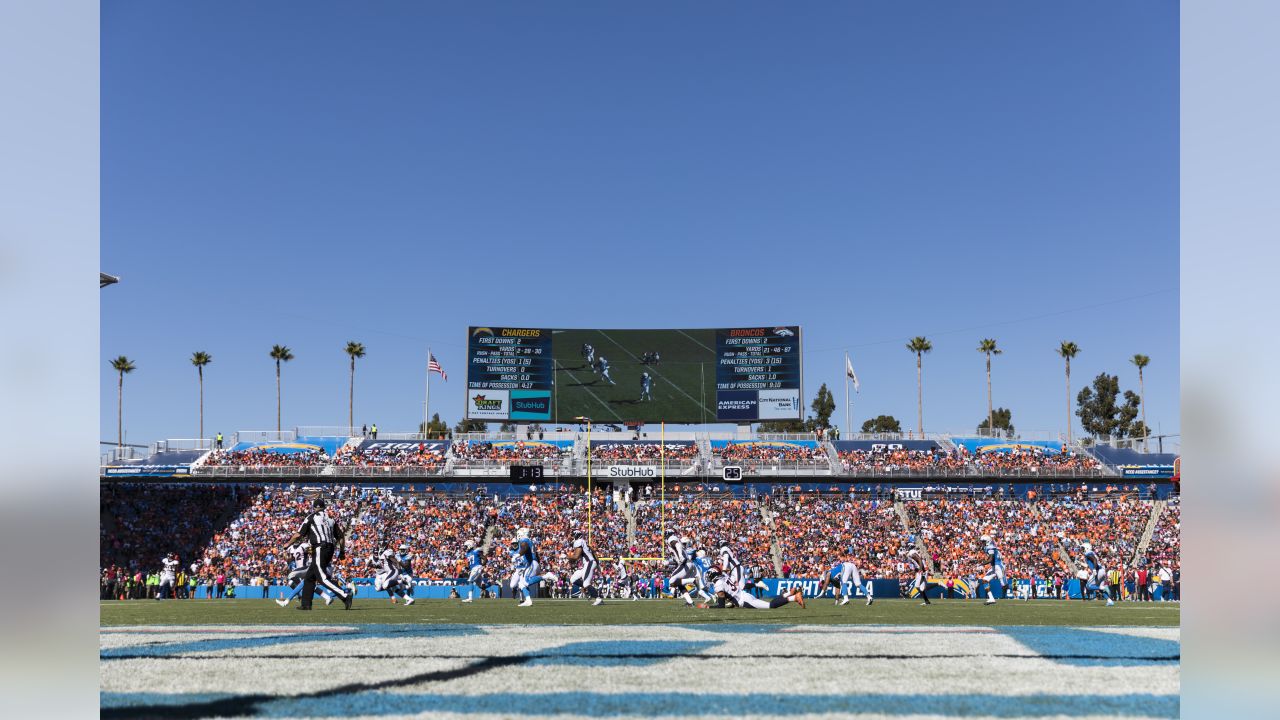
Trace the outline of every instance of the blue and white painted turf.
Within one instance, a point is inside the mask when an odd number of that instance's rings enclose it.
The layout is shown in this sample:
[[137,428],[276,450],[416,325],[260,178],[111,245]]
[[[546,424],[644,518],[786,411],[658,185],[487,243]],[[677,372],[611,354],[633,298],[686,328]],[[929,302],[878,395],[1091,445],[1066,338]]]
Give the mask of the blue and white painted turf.
[[992,718],[1177,717],[1179,713],[1180,638],[1178,628],[1132,628],[713,625],[548,626],[364,625],[352,626],[103,627],[101,638],[101,701],[103,718],[183,717],[394,717],[521,718],[539,716],[582,718],[603,716],[724,718],[809,717],[916,718],[960,715]]

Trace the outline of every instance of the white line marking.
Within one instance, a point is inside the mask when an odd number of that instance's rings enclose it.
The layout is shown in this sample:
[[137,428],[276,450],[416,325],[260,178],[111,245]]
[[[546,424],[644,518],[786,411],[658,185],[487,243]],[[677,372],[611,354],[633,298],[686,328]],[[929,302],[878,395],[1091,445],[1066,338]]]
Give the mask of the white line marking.
[[566,365],[563,369],[574,381],[579,383],[579,386],[594,398],[619,421],[623,420],[613,408],[593,392],[587,384],[581,382]]
[[[698,407],[705,412],[709,410],[701,402],[693,398],[681,388],[677,385],[658,372],[656,368],[651,367],[652,372],[658,377],[665,381],[670,385],[678,392],[686,397]],[[635,362],[640,362],[640,358],[635,355],[608,335],[602,331],[597,331],[610,342],[632,358]]]

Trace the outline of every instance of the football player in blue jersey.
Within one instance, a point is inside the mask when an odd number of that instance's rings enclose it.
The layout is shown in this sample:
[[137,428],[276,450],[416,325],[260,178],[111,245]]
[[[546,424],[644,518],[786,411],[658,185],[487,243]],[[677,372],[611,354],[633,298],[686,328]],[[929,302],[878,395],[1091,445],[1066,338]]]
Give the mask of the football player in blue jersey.
[[1102,594],[1106,599],[1106,606],[1114,606],[1114,601],[1110,596],[1110,591],[1107,579],[1107,571],[1105,565],[1089,543],[1085,542],[1082,546],[1084,557],[1089,573],[1089,578],[1085,584],[1087,590]]
[[1007,592],[1003,562],[1000,553],[993,540],[989,535],[983,535],[981,538],[989,567],[982,579],[987,585],[987,599],[983,604],[992,605],[996,603],[992,590],[992,580],[998,581],[1002,590],[1002,595]]
[[536,548],[536,542],[530,535],[529,528],[521,528],[517,531],[516,542],[516,553],[521,559],[523,566],[523,573],[518,576],[517,588],[524,598],[519,607],[530,607],[533,603],[533,596],[537,590],[531,587],[543,582],[554,583],[557,578],[553,573],[546,573],[540,574],[540,564]]
[[465,558],[468,565],[468,586],[467,597],[460,602],[469,603],[473,601],[473,593],[482,595],[485,586],[484,569],[484,553],[483,548],[479,547],[475,540],[467,540]]
[[866,603],[869,607],[873,602],[872,586],[869,582],[864,585],[858,569],[855,563],[851,561],[838,562],[828,570],[820,581],[817,596],[822,597],[829,587],[834,589],[837,607],[846,605],[859,589],[864,589],[867,598]]

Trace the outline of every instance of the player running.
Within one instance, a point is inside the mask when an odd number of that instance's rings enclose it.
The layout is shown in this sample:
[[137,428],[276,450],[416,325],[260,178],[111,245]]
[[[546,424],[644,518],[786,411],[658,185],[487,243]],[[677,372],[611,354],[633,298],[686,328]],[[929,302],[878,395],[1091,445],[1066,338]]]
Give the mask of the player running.
[[398,596],[404,600],[405,607],[411,605],[416,601],[405,590],[401,580],[401,574],[403,569],[399,556],[395,550],[387,548],[375,559],[379,567],[374,579],[374,587],[376,592],[386,591],[393,604]]
[[[684,588],[686,580],[695,580],[697,573],[693,562],[695,555],[690,538],[672,533],[667,539],[668,558],[674,570],[668,579],[669,591],[673,597],[677,595],[677,588]],[[681,596],[685,601],[686,605],[690,607],[694,605],[691,592],[687,591]]]
[[552,573],[539,574],[540,565],[534,539],[530,537],[530,532],[528,528],[520,528],[517,532],[515,548],[515,552],[523,566],[523,572],[519,574],[517,581],[517,590],[525,596],[519,607],[528,607],[532,605],[534,591],[529,588],[543,582],[554,583],[557,577]]
[[642,373],[640,379],[641,391],[639,401],[641,402],[654,400],[651,393],[652,387],[652,377],[647,371]]
[[[300,596],[303,582],[308,571],[309,559],[312,555],[310,543],[302,542],[291,546],[288,550],[291,557],[287,579],[288,586],[294,592],[286,599],[281,592],[279,598],[275,601],[280,607],[285,607],[294,599]],[[327,605],[332,604],[333,596],[321,586],[317,586],[317,590]]]
[[910,587],[917,590],[923,601],[920,605],[925,606],[932,605],[927,595],[927,591],[930,585],[927,580],[927,567],[920,552],[916,547],[912,546],[907,553],[908,566],[910,571],[914,572],[914,579]]
[[[837,606],[846,605],[859,589],[864,587],[862,579],[856,564],[851,561],[836,563],[822,578],[819,584],[817,596],[822,598],[828,587],[833,587]],[[865,586],[866,603],[869,607],[873,602],[872,585],[868,581]],[[848,593],[844,591],[848,586]]]
[[989,565],[989,568],[982,580],[987,584],[987,599],[983,605],[992,605],[996,603],[992,591],[991,580],[998,580],[1003,594],[1005,593],[1005,573],[1002,558],[990,535],[983,535],[981,538]]
[[476,540],[467,540],[466,545],[466,552],[465,557],[469,567],[467,597],[460,602],[469,603],[473,601],[473,591],[481,595],[485,586],[484,573],[484,556],[483,549],[477,546]]
[[609,361],[603,355],[596,361],[596,371],[600,376],[600,380],[610,385],[616,385],[616,382],[611,379],[610,372]]
[[1105,565],[1093,549],[1090,543],[1086,542],[1082,546],[1084,557],[1090,573],[1090,577],[1087,582],[1087,589],[1096,592],[1101,592],[1106,599],[1106,606],[1113,606],[1114,602],[1110,595],[1109,584],[1107,580],[1107,571]]
[[587,368],[593,368],[595,363],[595,349],[590,343],[584,343],[581,348],[581,353]]
[[582,561],[582,565],[570,576],[570,587],[577,588],[578,592],[592,598],[591,606],[601,605],[603,601],[598,590],[593,583],[599,568],[599,564],[588,544],[586,538],[580,533],[576,533],[568,554],[570,562]]
[[618,587],[618,593],[620,598],[625,599],[629,598],[633,601],[639,600],[633,586],[633,579],[623,557],[618,557],[616,561],[615,570],[617,576],[616,583]]

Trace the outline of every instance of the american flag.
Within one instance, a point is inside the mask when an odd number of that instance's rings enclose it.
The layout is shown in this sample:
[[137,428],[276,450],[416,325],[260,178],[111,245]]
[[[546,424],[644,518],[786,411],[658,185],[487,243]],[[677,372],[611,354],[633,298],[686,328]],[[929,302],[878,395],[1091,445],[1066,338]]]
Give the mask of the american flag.
[[429,354],[428,372],[436,372],[440,374],[443,380],[447,381],[447,374],[443,369],[433,354]]

